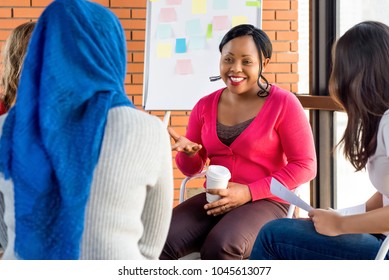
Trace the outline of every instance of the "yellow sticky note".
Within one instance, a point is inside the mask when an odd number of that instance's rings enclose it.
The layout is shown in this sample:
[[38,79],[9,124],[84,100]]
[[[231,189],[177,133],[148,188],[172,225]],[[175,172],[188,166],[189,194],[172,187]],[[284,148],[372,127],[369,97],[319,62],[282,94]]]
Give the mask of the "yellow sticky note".
[[246,24],[249,23],[248,20],[249,19],[245,16],[233,16],[232,19],[232,27],[242,24]]
[[192,0],[192,13],[195,14],[206,14],[207,8],[206,10],[207,4],[207,0]]
[[170,43],[158,43],[157,50],[157,57],[160,58],[171,58],[172,54],[172,44]]

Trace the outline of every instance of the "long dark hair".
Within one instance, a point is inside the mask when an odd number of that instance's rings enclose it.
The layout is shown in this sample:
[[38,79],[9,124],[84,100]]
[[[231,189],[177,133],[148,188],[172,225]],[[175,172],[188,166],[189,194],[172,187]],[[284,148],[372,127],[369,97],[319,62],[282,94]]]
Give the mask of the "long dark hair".
[[[236,26],[229,30],[224,36],[221,41],[219,45],[219,51],[222,52],[223,46],[231,40],[235,38],[248,35],[252,37],[255,43],[256,47],[258,51],[260,62],[260,68],[259,75],[257,83],[261,90],[256,94],[260,97],[265,97],[269,94],[268,91],[269,82],[267,80],[262,74],[262,68],[263,62],[262,55],[266,59],[270,59],[272,54],[272,44],[269,38],[265,32],[260,29],[253,26],[249,24],[242,24],[237,26]],[[267,86],[263,86],[259,79],[263,79]]]
[[357,171],[361,170],[365,168],[369,157],[373,155],[376,149],[377,143],[377,133],[380,121],[385,111],[389,109],[389,73],[388,69],[389,61],[389,27],[383,23],[372,21],[366,21],[356,25],[347,31],[337,42],[333,50],[333,67],[329,83],[329,88],[331,96],[344,108],[348,116],[347,126],[343,136],[338,144],[344,144],[344,154]]

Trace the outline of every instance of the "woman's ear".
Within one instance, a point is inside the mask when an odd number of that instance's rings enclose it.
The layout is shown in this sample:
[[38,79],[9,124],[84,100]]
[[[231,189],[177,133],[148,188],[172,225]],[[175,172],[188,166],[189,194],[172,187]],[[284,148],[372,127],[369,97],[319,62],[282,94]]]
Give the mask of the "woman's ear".
[[266,58],[263,60],[262,71],[263,73],[266,67],[269,63],[270,62],[270,58]]

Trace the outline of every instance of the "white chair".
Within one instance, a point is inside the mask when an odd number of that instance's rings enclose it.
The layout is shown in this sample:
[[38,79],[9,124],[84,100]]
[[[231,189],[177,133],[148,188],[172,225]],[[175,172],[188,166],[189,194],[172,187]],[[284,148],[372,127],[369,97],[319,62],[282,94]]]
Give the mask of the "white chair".
[[[181,203],[186,199],[186,195],[187,189],[186,187],[188,182],[191,180],[201,178],[205,176],[206,170],[203,170],[203,171],[190,177],[185,177],[182,182],[180,186],[180,192],[179,203]],[[193,252],[189,254],[179,259],[182,260],[200,260],[200,252]],[[290,205],[288,209],[287,216],[289,218],[293,218],[293,215],[295,211],[295,205],[291,204]],[[300,190],[301,186],[295,189],[295,193],[298,194],[299,190]]]
[[[184,178],[181,184],[180,188],[180,192],[179,203],[183,202],[186,198],[186,184],[191,180],[203,177],[205,176],[206,170],[203,170],[203,171],[190,177],[188,177]],[[387,236],[380,248],[376,256],[375,260],[384,260],[389,250],[389,236]],[[200,260],[200,253],[198,252],[193,252],[179,259],[184,260]],[[295,205],[291,204],[290,205],[287,214],[287,218],[293,218],[293,215],[295,211]],[[294,192],[298,194],[301,189],[302,186],[300,186],[296,188]]]
[[380,248],[376,256],[375,260],[384,260],[386,255],[387,255],[389,248],[389,234],[385,239]]

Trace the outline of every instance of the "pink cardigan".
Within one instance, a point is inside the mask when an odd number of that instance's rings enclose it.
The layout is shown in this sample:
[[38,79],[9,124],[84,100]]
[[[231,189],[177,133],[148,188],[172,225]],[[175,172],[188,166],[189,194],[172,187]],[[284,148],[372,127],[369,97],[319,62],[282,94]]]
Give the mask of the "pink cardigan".
[[311,128],[302,106],[295,95],[272,84],[270,92],[261,110],[251,123],[236,139],[229,147],[223,144],[217,136],[216,128],[218,101],[224,88],[218,90],[209,95],[204,97],[196,104],[191,113],[187,130],[186,137],[192,141],[203,145],[202,149],[192,158],[181,152],[177,153],[176,160],[177,165],[183,174],[190,176],[199,172],[203,169],[208,157],[211,164],[223,165],[229,169],[232,176],[229,181],[248,185],[253,201],[268,198],[281,202],[285,202],[270,193],[270,181],[273,176],[290,189],[294,188],[313,179],[316,175],[316,155]]

